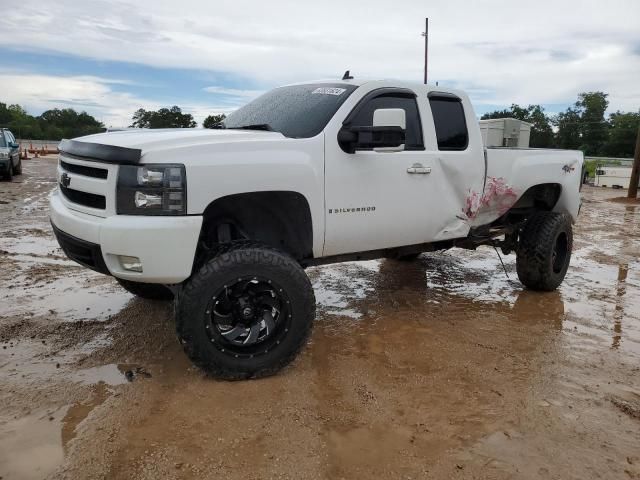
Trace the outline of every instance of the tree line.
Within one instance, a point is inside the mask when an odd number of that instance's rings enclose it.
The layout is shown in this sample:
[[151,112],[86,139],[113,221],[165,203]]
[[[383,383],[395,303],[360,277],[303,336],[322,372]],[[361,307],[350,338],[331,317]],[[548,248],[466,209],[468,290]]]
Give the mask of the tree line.
[[[78,112],[71,108],[47,110],[38,116],[29,115],[22,106],[15,104],[8,105],[0,101],[0,127],[9,128],[19,139],[46,140],[60,140],[64,138],[73,138],[105,131],[105,125],[86,112]],[[191,114],[183,113],[178,105],[170,108],[162,108],[156,111],[138,110],[134,113],[130,127],[137,128],[193,128],[198,125]],[[213,114],[207,117],[203,123],[203,128],[220,128],[226,116]]]
[[[510,117],[532,123],[530,141],[530,147],[573,149],[581,150],[588,156],[633,157],[635,141],[640,121],[640,112],[615,112],[605,117],[605,112],[609,104],[606,93],[597,91],[580,93],[576,102],[564,111],[552,116],[546,114],[543,107],[539,105],[521,106],[513,103],[510,108],[486,113],[480,118],[485,119]],[[9,127],[18,138],[56,140],[102,132],[106,129],[103,124],[85,112],[77,112],[71,108],[47,110],[38,116],[31,116],[19,105],[8,105],[0,102],[0,126]],[[156,110],[139,109],[133,114],[131,128],[193,128],[198,125],[191,114],[182,112],[179,106]],[[214,114],[207,117],[203,123],[203,128],[221,128],[226,115]]]
[[515,118],[532,124],[530,140],[530,147],[572,149],[581,150],[588,156],[600,156],[626,158],[633,157],[638,129],[640,125],[640,112],[623,112],[617,111],[605,117],[605,112],[609,104],[606,93],[597,91],[580,93],[576,102],[564,111],[552,116],[545,114],[544,108],[539,105],[521,106],[513,103],[509,109],[495,111],[484,114],[480,119],[507,118]]
[[10,105],[0,102],[0,127],[8,127],[17,138],[39,140],[60,140],[64,138],[72,138],[104,131],[104,125],[86,112],[77,112],[72,108],[47,110],[38,116],[33,116],[27,113],[24,108],[19,105]]
[[[140,108],[133,114],[131,128],[195,128],[197,124],[192,115],[187,113],[183,113],[180,107],[176,106],[168,108],[162,108],[156,111]],[[221,128],[226,115],[224,114],[217,115],[213,114],[206,117],[203,122],[203,128]]]

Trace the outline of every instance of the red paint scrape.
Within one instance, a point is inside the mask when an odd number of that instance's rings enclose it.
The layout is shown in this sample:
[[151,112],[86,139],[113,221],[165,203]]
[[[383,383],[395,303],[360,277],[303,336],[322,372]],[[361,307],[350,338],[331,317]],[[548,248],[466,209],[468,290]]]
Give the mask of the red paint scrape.
[[499,216],[507,212],[515,202],[517,198],[517,194],[513,188],[507,184],[505,179],[501,177],[488,177],[484,192],[483,194],[470,190],[468,195],[465,200],[465,205],[462,210],[468,219],[475,219],[480,211],[485,210],[497,211]]

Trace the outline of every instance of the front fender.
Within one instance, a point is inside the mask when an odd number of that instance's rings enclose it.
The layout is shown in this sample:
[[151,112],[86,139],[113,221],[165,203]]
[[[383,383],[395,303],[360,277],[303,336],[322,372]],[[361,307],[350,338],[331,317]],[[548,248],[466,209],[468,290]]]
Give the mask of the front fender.
[[189,215],[201,215],[212,202],[223,197],[242,193],[276,191],[290,191],[299,193],[305,197],[310,207],[313,230],[313,254],[321,257],[324,238],[324,158],[323,133],[315,137],[307,139],[297,139],[283,138],[276,140],[267,139],[263,141],[239,142],[190,146],[151,152],[143,157],[145,163],[164,162],[170,161],[185,164],[187,183],[187,207]]

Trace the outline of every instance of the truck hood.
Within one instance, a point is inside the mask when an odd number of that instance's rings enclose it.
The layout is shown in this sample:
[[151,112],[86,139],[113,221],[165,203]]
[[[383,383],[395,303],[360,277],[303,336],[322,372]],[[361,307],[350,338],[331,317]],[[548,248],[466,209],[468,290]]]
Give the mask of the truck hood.
[[274,132],[254,130],[228,129],[142,129],[103,133],[73,139],[79,142],[91,143],[138,149],[142,150],[142,155],[157,150],[163,150],[169,148],[179,148],[207,144],[213,144],[247,142],[257,141],[282,140],[286,138],[280,132]]

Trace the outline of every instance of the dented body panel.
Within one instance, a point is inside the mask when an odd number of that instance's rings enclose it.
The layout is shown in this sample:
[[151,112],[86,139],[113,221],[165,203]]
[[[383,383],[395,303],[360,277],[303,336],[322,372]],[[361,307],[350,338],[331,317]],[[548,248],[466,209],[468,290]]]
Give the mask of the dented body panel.
[[561,185],[560,196],[553,211],[569,214],[575,224],[581,202],[579,192],[581,181],[581,172],[583,161],[583,154],[579,151],[538,149],[488,148],[487,153],[487,178],[481,199],[470,218],[471,226],[476,227],[491,223],[509,210],[525,192],[536,185],[551,184]]

